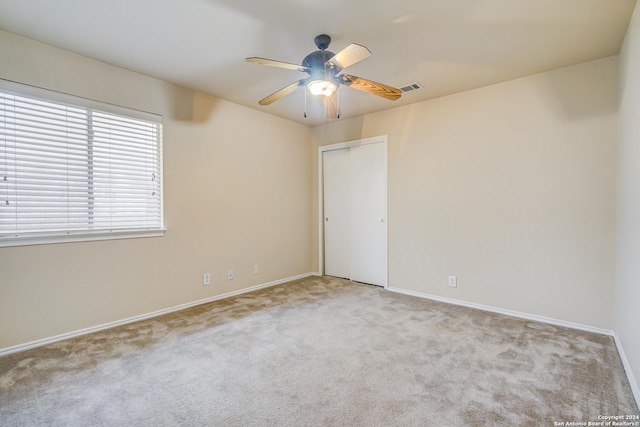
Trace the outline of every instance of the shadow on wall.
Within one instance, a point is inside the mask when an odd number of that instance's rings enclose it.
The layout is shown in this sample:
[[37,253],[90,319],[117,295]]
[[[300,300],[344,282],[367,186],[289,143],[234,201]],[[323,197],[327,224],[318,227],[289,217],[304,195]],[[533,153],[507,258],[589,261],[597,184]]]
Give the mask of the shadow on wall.
[[555,97],[555,102],[550,102],[550,105],[556,105],[558,114],[570,120],[578,120],[613,113],[618,110],[618,74],[617,57],[608,57],[600,60],[597,67],[592,62],[555,70],[544,74],[550,87],[549,93]]
[[355,118],[333,120],[331,122],[316,126],[313,135],[318,146],[350,141],[365,138],[369,136],[377,136],[375,135],[364,135],[364,116],[354,117]]
[[188,88],[177,86],[172,86],[170,90],[169,97],[171,102],[172,114],[174,120],[198,123],[204,123],[209,121],[212,113],[216,107],[221,101],[217,98],[213,96],[204,94]]

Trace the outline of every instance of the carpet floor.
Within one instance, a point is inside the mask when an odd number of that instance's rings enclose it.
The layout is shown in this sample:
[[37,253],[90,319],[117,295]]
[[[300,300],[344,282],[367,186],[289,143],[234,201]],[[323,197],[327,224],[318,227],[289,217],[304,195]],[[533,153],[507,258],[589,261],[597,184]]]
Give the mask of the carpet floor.
[[572,422],[598,421],[600,416],[639,414],[612,337],[604,336],[421,299],[339,279],[313,277],[190,308],[183,311],[87,335],[0,358],[0,425],[7,426],[493,426],[552,426]]

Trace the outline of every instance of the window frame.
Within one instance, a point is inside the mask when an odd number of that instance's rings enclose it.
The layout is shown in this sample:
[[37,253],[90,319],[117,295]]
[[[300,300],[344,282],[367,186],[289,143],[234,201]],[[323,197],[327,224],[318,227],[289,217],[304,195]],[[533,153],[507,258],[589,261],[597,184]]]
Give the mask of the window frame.
[[26,246],[32,245],[112,240],[153,237],[162,237],[166,232],[164,217],[164,182],[163,159],[163,123],[161,115],[94,100],[38,87],[0,78],[0,91],[14,95],[33,98],[47,102],[60,103],[85,109],[89,111],[96,111],[109,114],[156,123],[159,127],[158,132],[158,159],[160,179],[159,191],[160,217],[160,224],[158,228],[144,229],[121,229],[94,231],[81,231],[67,230],[60,232],[40,232],[31,234],[27,232],[16,236],[5,235],[0,237],[0,247]]

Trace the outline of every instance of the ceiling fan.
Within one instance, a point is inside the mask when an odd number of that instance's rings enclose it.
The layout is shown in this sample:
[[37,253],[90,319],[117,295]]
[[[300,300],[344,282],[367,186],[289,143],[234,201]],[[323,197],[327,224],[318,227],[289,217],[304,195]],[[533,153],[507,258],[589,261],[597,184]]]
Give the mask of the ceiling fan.
[[[302,87],[306,87],[312,95],[323,95],[323,102],[328,118],[339,118],[338,89],[340,84],[390,100],[395,101],[401,97],[401,91],[396,88],[345,73],[339,74],[342,70],[370,56],[371,52],[364,46],[355,43],[351,44],[337,54],[326,50],[331,42],[330,36],[323,34],[316,36],[314,41],[319,50],[311,53],[304,58],[301,65],[258,57],[250,57],[245,60],[249,62],[308,73],[309,77],[294,82],[262,99],[258,103],[264,106],[272,103]],[[305,93],[305,111],[304,115],[306,118],[306,90]]]

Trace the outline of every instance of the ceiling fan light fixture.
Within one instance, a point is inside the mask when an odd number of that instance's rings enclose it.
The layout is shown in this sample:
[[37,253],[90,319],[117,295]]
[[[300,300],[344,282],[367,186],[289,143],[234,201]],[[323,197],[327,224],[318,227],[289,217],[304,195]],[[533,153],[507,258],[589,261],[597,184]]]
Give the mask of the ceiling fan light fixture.
[[330,96],[337,90],[337,86],[334,82],[330,80],[317,79],[309,82],[307,86],[310,92],[314,95],[319,95]]

